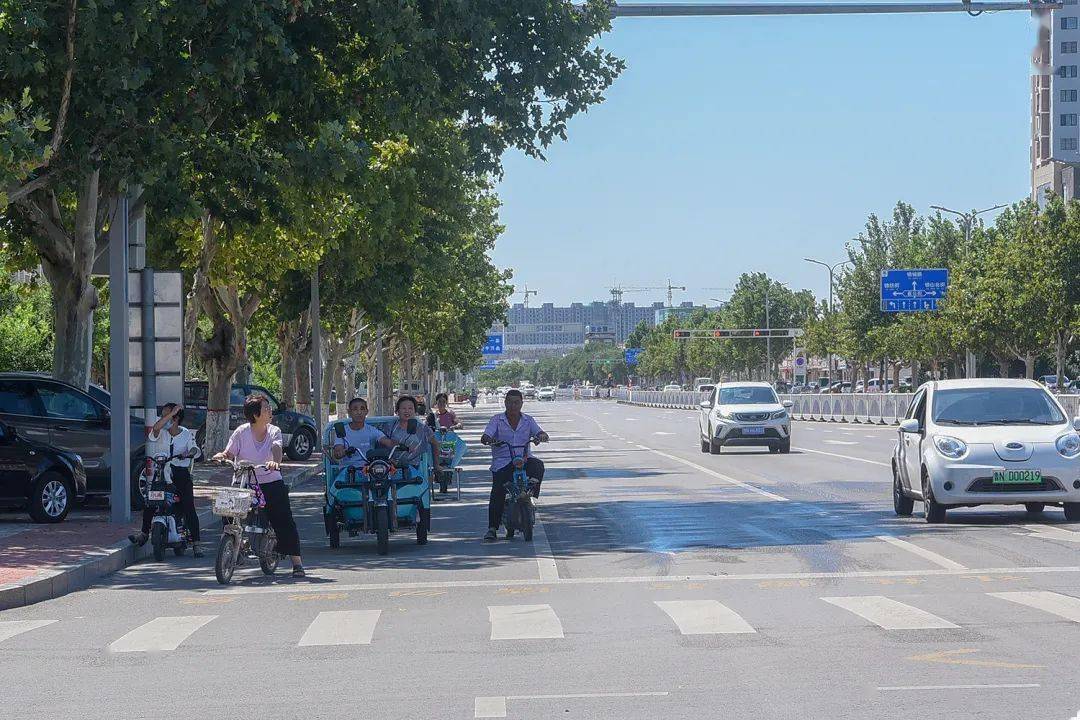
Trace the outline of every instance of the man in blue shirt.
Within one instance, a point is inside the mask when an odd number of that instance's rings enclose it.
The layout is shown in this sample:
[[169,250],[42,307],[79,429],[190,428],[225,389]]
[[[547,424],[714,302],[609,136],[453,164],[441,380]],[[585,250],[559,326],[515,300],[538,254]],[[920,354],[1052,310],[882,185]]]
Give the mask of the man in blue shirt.
[[[396,444],[376,427],[365,424],[368,411],[367,401],[362,398],[354,398],[349,401],[348,410],[350,422],[342,427],[343,431],[335,435],[332,454],[335,460],[339,461],[343,472],[347,472],[348,467],[362,468],[366,462],[366,452],[377,444],[392,448]],[[347,455],[349,448],[356,448],[355,454]]]
[[[549,436],[531,416],[522,413],[523,395],[519,390],[512,389],[505,395],[505,412],[494,416],[488,423],[482,436],[481,443],[490,446],[497,442],[503,442],[511,446],[528,446],[534,438],[540,442],[549,442]],[[492,446],[492,462],[490,468],[493,475],[493,483],[488,507],[489,528],[484,537],[484,541],[494,541],[503,516],[505,501],[505,483],[511,479],[514,471],[510,446]],[[532,457],[526,448],[527,457],[525,467],[527,477],[535,480],[531,493],[537,498],[544,473],[544,463],[537,458]]]

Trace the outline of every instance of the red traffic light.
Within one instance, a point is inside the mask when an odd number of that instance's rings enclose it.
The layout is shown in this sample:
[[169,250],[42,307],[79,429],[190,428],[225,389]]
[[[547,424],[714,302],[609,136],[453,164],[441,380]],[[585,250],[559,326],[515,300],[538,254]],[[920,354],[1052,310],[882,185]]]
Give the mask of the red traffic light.
[[691,334],[689,330],[674,330],[674,338],[677,339],[685,338],[689,338]]

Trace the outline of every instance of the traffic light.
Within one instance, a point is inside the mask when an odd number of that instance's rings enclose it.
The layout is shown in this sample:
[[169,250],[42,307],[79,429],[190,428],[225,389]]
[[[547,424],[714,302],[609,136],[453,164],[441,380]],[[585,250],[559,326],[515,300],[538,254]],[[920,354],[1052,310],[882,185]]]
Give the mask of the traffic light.
[[674,339],[686,339],[691,337],[691,330],[674,330]]

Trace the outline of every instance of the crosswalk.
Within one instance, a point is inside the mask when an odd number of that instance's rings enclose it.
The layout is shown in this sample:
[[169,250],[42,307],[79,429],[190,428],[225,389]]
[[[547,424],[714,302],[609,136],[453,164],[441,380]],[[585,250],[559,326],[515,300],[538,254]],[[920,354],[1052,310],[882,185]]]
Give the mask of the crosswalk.
[[[758,629],[737,610],[715,599],[649,600],[642,598],[644,615],[637,613],[604,615],[602,626],[608,631],[663,633],[662,627],[683,636],[730,635],[783,632],[783,628],[767,623]],[[894,633],[929,630],[958,629],[966,625],[985,625],[985,615],[971,614],[970,603],[964,617],[948,619],[917,605],[933,601],[927,596],[904,597],[904,601],[880,595],[826,596],[814,599],[827,622],[836,625],[862,625]],[[110,653],[142,653],[175,651],[197,634],[210,633],[211,638],[222,634],[221,624],[236,621],[236,616],[205,615],[160,616],[129,629],[105,647]],[[297,647],[378,645],[382,641],[392,641],[392,631],[380,638],[379,627],[385,616],[382,609],[320,611],[310,618],[296,642]],[[552,604],[503,604],[486,606],[490,641],[565,641],[563,621]],[[1067,622],[1080,624],[1080,598],[1051,591],[1015,591],[971,594],[994,607],[988,613],[1005,611],[1010,622]],[[66,634],[65,626],[84,618],[68,620],[46,619],[0,621],[0,654],[20,638],[53,631]],[[575,634],[586,635],[593,623],[585,622],[573,604],[560,605],[570,616]]]

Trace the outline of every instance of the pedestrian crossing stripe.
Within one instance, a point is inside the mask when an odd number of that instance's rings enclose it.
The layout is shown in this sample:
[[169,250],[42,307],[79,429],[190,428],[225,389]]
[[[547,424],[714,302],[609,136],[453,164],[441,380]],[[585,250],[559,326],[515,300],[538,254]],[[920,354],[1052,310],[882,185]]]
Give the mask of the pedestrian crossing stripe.
[[[880,595],[826,596],[818,599],[884,630],[902,632],[932,629],[958,629],[960,625],[914,605]],[[754,634],[758,630],[733,608],[713,599],[684,599],[680,600],[657,600],[652,603],[682,635]],[[380,609],[317,612],[297,641],[297,647],[368,645],[378,642],[374,635],[384,615]],[[540,640],[563,639],[565,635],[561,620],[551,604],[488,605],[490,641]],[[173,651],[220,616],[215,615],[157,617],[132,629],[107,646],[114,653]],[[1035,621],[1046,621],[1044,614],[1080,624],[1080,598],[1049,591],[985,592],[995,600],[1004,600],[1036,611]],[[0,653],[4,643],[17,643],[61,622],[56,619],[0,621]],[[1018,619],[1013,612],[1010,621]]]

